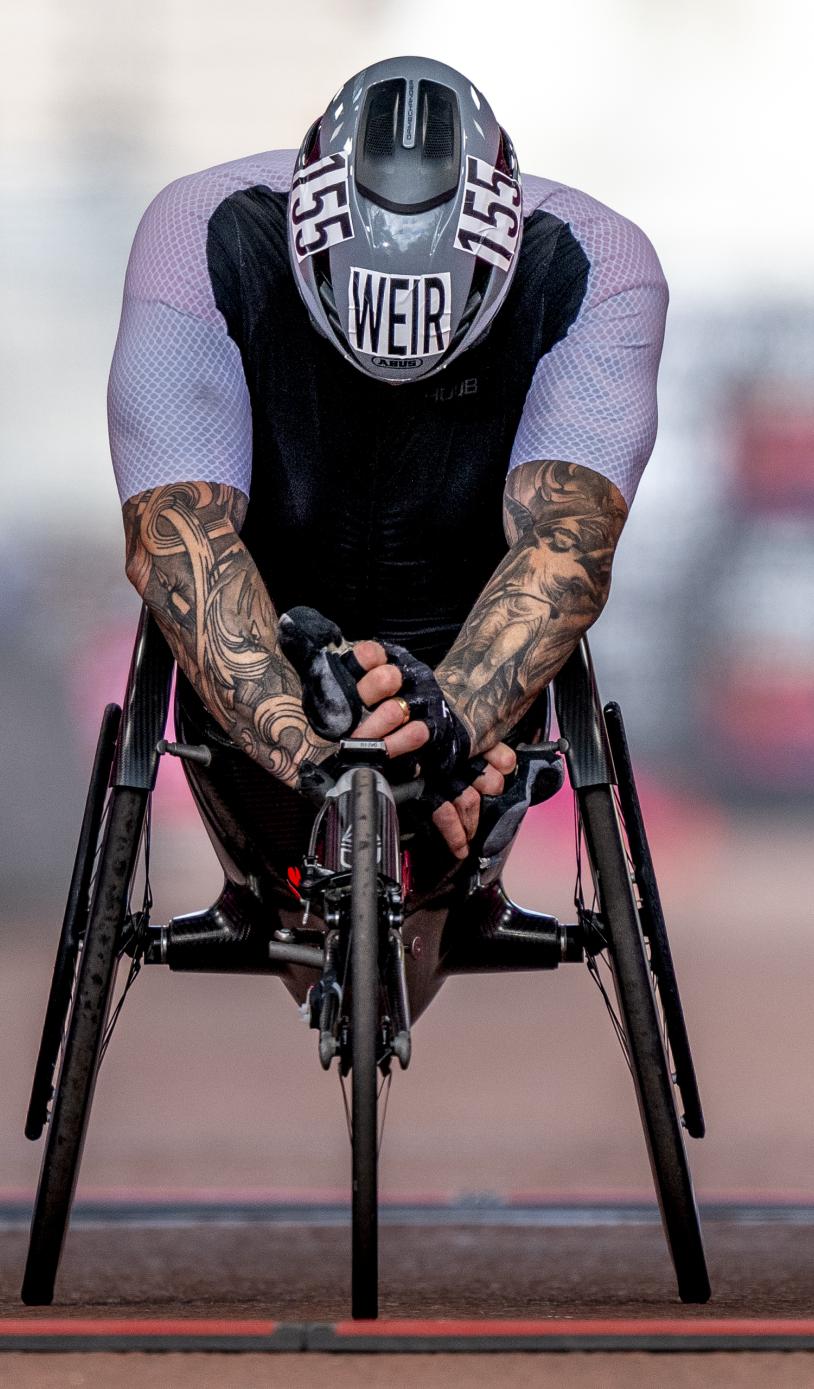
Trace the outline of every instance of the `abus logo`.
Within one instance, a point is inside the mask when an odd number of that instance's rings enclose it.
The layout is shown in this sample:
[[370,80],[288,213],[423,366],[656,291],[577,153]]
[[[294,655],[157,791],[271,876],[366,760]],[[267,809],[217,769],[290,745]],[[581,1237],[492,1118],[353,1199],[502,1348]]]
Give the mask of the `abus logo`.
[[392,369],[410,369],[420,367],[423,363],[423,358],[402,358],[372,357],[372,364],[377,367]]
[[443,353],[449,345],[451,333],[451,277],[448,271],[427,275],[393,275],[351,266],[348,284],[348,337],[353,348],[367,355],[405,358],[427,357]]

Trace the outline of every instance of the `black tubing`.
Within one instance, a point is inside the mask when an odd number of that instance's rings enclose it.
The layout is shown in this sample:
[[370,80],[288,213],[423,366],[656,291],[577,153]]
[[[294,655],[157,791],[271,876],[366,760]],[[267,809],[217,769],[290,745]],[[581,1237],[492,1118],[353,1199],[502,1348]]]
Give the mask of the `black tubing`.
[[352,787],[351,977],[352,1003],[352,1296],[352,1316],[356,1319],[375,1319],[378,1312],[377,1084],[377,1036],[379,1016],[377,833],[377,798],[375,776],[371,769],[363,766],[354,773]]
[[611,786],[596,786],[578,791],[579,806],[595,881],[623,1028],[626,1036],[637,1099],[665,1233],[675,1269],[681,1300],[700,1304],[709,1300],[710,1290],[700,1225],[674,1094],[674,1088],[659,1023],[648,963]]
[[74,1193],[98,1068],[101,1043],[111,1000],[129,887],[136,860],[149,792],[115,787],[111,794],[109,814],[99,857],[91,910],[78,970],[71,1012],[45,1145],[32,1222],[29,1247],[21,1298],[28,1305],[50,1305]]

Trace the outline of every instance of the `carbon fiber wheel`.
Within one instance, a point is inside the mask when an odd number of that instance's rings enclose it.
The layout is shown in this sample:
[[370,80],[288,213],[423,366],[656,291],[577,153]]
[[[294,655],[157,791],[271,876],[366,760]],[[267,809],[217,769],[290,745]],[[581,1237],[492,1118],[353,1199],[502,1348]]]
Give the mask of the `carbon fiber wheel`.
[[599,912],[599,924],[610,969],[618,1007],[615,1016],[622,1045],[631,1070],[664,1229],[676,1273],[680,1298],[686,1302],[705,1303],[711,1295],[700,1225],[676,1102],[676,1092],[655,1000],[651,972],[631,880],[629,864],[612,787],[601,785],[581,789],[577,792],[581,824],[589,856]]
[[357,1319],[375,1319],[378,1313],[377,1062],[377,1038],[379,1019],[379,939],[377,853],[377,800],[374,774],[370,768],[360,768],[354,773],[352,787],[353,805],[350,968],[352,997],[351,1043],[352,1065],[351,1137],[352,1141],[352,1316]]
[[45,1126],[53,1093],[53,1081],[71,1001],[79,952],[87,926],[95,856],[121,712],[119,706],[112,704],[105,709],[99,735],[53,972],[25,1127],[26,1137],[33,1141],[39,1139]]
[[604,713],[617,779],[617,792],[639,898],[639,916],[643,934],[649,950],[651,971],[662,1015],[672,1066],[683,1107],[682,1121],[691,1138],[701,1139],[705,1132],[705,1122],[676,973],[662,908],[659,891],[638,795],[621,709],[613,702],[605,706]]
[[69,1219],[121,950],[122,931],[144,823],[149,792],[115,787],[109,795],[93,885],[90,911],[67,1012],[68,1018],[32,1220],[29,1248],[21,1299],[29,1305],[50,1305]]

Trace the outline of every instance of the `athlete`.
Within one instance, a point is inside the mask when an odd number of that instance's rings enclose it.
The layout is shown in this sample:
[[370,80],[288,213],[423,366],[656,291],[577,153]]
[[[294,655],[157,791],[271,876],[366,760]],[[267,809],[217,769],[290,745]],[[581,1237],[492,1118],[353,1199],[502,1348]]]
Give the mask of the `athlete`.
[[279,616],[294,606],[314,608],[354,644],[342,667],[352,678],[333,690],[356,737],[384,738],[390,758],[416,758],[433,789],[439,853],[466,859],[485,796],[499,795],[516,762],[507,742],[607,602],[614,550],[655,439],[657,375],[667,302],[667,287],[654,249],[638,227],[578,190],[519,172],[513,146],[481,93],[461,74],[437,62],[407,56],[376,64],[348,80],[299,148],[247,157],[179,179],[156,197],[140,224],[131,253],[109,391],[110,436],[127,537],[127,574],[161,626],[179,666],[176,718],[181,737],[219,747],[218,769],[188,768],[194,794],[231,881],[240,881],[259,858],[273,871],[297,861],[313,811],[298,792],[304,774],[336,750],[305,715],[301,682],[280,646]]

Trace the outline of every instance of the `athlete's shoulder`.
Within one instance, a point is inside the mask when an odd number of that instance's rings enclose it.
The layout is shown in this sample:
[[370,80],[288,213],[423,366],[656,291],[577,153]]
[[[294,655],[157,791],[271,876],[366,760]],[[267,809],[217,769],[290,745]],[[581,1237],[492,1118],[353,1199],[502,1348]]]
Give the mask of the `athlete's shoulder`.
[[514,445],[510,467],[533,459],[552,458],[584,464],[613,481],[630,505],[654,443],[657,425],[656,383],[667,309],[667,286],[656,252],[644,232],[632,221],[583,192],[560,183],[531,176],[524,179],[525,214],[548,213],[564,224],[563,241],[573,250],[577,242],[589,264],[583,299],[565,334],[541,357],[526,401]]
[[145,217],[156,209],[177,217],[208,217],[219,204],[233,193],[257,185],[268,187],[274,191],[287,191],[290,185],[296,152],[292,150],[271,150],[222,163],[177,178],[160,191],[149,206]]
[[524,216],[528,217],[539,210],[550,214],[567,224],[586,254],[591,268],[589,299],[593,304],[620,291],[648,287],[667,297],[667,284],[658,256],[648,236],[635,222],[582,191],[559,182],[532,175],[523,175]]
[[223,163],[177,178],[158,193],[148,206],[138,226],[129,263],[126,292],[144,298],[163,297],[171,290],[171,303],[194,314],[202,311],[201,293],[204,288],[207,235],[210,221],[217,208],[233,194],[258,185],[280,193],[288,190],[296,154],[291,150],[273,150]]
[[213,166],[175,179],[157,194],[146,209],[138,231],[168,236],[184,228],[205,225],[217,207],[234,193],[256,186],[263,186],[275,191],[283,192],[289,189],[296,151],[288,150],[275,150],[248,156]]

